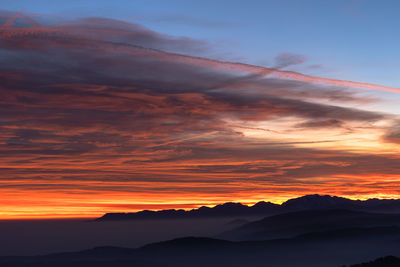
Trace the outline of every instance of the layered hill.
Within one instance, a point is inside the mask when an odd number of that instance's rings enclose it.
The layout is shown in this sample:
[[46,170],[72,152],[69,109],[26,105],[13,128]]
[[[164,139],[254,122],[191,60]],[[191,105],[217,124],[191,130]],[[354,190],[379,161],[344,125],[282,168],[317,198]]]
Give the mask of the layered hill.
[[336,209],[330,210],[306,210],[270,216],[263,219],[248,223],[218,235],[219,238],[231,240],[264,240],[278,238],[289,238],[298,235],[310,232],[315,232],[330,231],[351,228],[380,227],[395,226],[400,226],[400,214],[378,213],[371,213],[356,211]]
[[274,267],[336,267],[344,264],[349,265],[359,262],[364,262],[382,255],[394,255],[399,256],[398,247],[398,241],[400,237],[400,229],[396,227],[376,227],[372,228],[356,228],[305,234],[286,239],[278,239],[263,241],[249,241],[235,242],[217,239],[197,237],[187,237],[151,244],[135,249],[112,247],[100,247],[78,252],[62,253],[29,257],[0,257],[0,266],[9,267],[23,266],[60,267],[68,266],[87,267],[109,266],[120,267],[130,266],[143,267],[177,267],[190,266],[199,267],[210,266],[214,267],[225,266],[240,267],[244,266],[255,267],[263,267],[267,266]]

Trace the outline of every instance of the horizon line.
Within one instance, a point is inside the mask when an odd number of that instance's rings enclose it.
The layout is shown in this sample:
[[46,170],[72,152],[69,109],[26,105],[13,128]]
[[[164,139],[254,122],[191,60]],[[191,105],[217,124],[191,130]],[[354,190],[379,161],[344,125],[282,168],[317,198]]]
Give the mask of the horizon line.
[[[42,220],[51,221],[64,220],[62,221],[73,220],[91,220],[99,218],[107,214],[127,214],[138,213],[144,211],[154,211],[154,212],[166,210],[182,210],[187,211],[196,210],[202,207],[208,207],[213,208],[217,206],[229,203],[240,204],[249,207],[251,207],[261,202],[269,203],[281,206],[281,205],[290,200],[296,199],[308,196],[333,197],[342,198],[354,201],[382,200],[400,200],[400,196],[397,198],[383,197],[361,198],[354,198],[334,195],[326,194],[307,194],[299,196],[296,197],[288,198],[280,203],[270,201],[262,200],[255,202],[247,202],[233,201],[221,202],[209,204],[189,204],[194,206],[193,207],[187,208],[178,208],[179,204],[177,204],[177,208],[144,209],[140,209],[129,211],[121,211],[109,212],[105,211],[101,213],[89,215],[76,216],[77,214],[71,215],[73,214],[64,215],[60,214],[54,215],[49,214],[37,215],[29,215],[25,216],[23,215],[4,217],[0,217],[0,222],[11,221],[38,221]],[[163,205],[161,204],[154,204],[157,205]]]

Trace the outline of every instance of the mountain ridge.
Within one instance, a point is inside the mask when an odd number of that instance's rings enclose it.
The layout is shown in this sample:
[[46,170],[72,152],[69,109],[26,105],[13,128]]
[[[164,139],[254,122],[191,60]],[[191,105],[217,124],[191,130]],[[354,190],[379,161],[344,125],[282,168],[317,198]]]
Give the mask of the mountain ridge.
[[357,211],[389,213],[400,213],[400,199],[380,199],[374,198],[366,200],[353,200],[342,197],[326,195],[313,194],[287,200],[281,204],[276,204],[271,202],[261,201],[251,206],[236,202],[228,202],[211,207],[203,206],[192,210],[174,209],[160,210],[156,211],[148,210],[143,210],[138,212],[116,213],[107,213],[94,220],[97,221],[129,220],[152,219],[171,219],[194,218],[221,217],[239,217],[262,216],[267,216],[296,211],[309,210],[319,210],[342,209]]

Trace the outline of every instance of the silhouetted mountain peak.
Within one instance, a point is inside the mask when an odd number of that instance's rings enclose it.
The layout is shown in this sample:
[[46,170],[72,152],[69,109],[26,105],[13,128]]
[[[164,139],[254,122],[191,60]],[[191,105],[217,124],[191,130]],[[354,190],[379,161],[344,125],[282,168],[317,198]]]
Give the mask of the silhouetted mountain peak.
[[226,209],[241,208],[247,208],[248,206],[241,204],[243,203],[233,202],[227,202],[223,204],[216,205],[214,208],[220,209],[222,208]]
[[310,209],[328,209],[347,208],[351,208],[353,205],[353,201],[349,199],[345,198],[327,195],[321,195],[315,194],[313,195],[308,195],[297,198],[291,199],[287,201],[282,204],[283,207],[289,208],[297,210]]
[[264,208],[269,207],[267,208],[274,207],[279,207],[280,205],[270,202],[262,201],[261,201],[257,203],[252,206],[252,208]]

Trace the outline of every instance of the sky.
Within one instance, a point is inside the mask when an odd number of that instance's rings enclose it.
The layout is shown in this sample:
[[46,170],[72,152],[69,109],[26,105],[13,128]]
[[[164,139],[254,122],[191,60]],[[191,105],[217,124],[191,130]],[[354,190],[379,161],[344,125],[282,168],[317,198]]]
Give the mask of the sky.
[[397,1],[207,1],[40,1],[3,1],[0,12],[0,181],[0,219],[79,217],[95,217],[107,212],[137,211],[142,209],[189,208],[232,201],[252,204],[262,200],[278,203],[307,194],[328,194],[358,199],[399,197],[400,163],[400,122],[399,37],[396,31],[400,26]]

